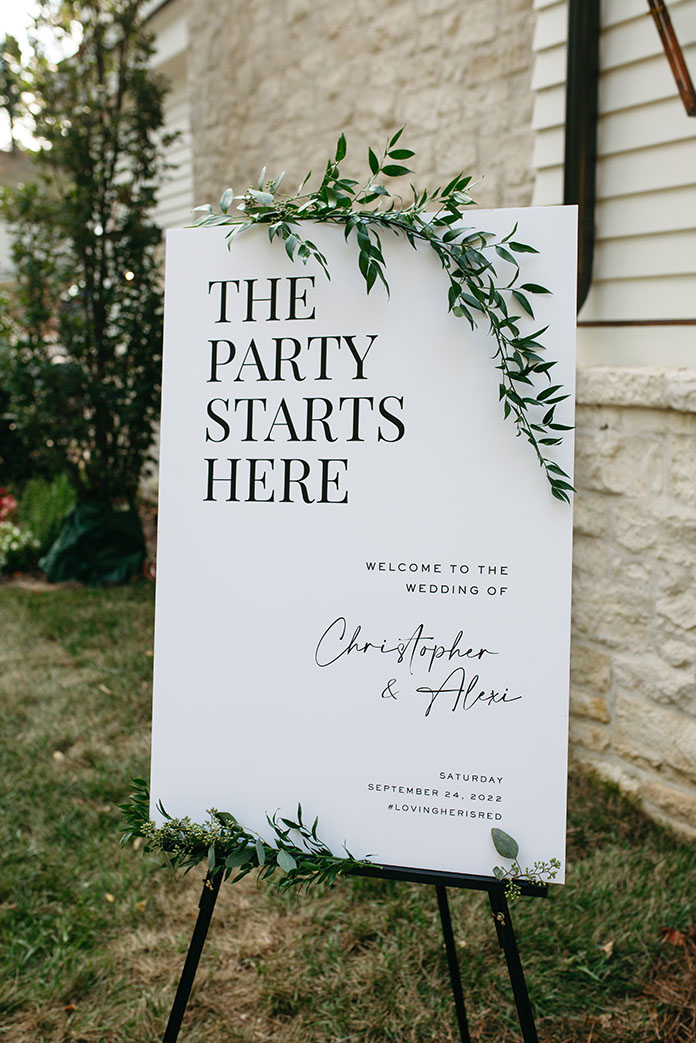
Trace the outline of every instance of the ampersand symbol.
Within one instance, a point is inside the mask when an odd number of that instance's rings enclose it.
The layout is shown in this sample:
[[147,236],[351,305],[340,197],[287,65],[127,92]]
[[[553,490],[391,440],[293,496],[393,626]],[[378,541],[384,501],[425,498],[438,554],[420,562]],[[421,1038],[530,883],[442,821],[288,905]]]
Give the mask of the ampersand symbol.
[[393,690],[392,686],[396,683],[396,679],[393,678],[388,680],[387,684],[383,690],[381,696],[384,699],[391,698],[395,700],[397,696],[398,692]]

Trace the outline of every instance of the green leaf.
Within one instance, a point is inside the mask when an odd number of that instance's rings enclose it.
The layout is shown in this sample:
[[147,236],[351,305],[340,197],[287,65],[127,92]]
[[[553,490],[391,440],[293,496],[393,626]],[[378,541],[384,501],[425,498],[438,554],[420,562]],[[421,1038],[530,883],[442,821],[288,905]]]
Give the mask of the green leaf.
[[502,857],[512,859],[516,859],[519,852],[519,846],[515,839],[504,831],[494,826],[491,830],[491,834],[495,848]]
[[534,319],[534,312],[532,307],[525,295],[517,290],[513,290],[512,295],[526,312]]
[[535,254],[539,252],[537,249],[527,244],[519,243],[521,242],[510,241],[509,244],[510,247],[513,251],[523,253],[533,253]]
[[273,195],[276,193],[285,175],[285,171],[282,171],[273,181],[270,190]]
[[284,850],[279,850],[277,857],[277,862],[280,868],[286,872],[290,872],[296,868],[297,864],[295,860],[291,854]]
[[223,192],[220,201],[220,207],[223,213],[227,213],[229,207],[234,199],[234,189],[230,187]]
[[505,247],[499,245],[495,245],[495,250],[498,255],[506,261],[518,267],[518,263],[512,255]]
[[539,392],[538,398],[542,402],[557,391],[561,389],[561,385],[557,385],[553,386],[550,385]]
[[335,157],[335,162],[340,163],[345,156],[347,149],[345,136],[342,131],[337,143]]
[[409,149],[397,149],[388,152],[388,157],[397,160],[401,160],[408,159],[414,156],[415,152]]
[[263,186],[266,176],[266,171],[267,169],[265,165],[260,172],[257,184],[258,189],[261,190]]
[[255,845],[258,862],[259,866],[264,866],[266,858],[265,853],[265,848],[263,842],[260,840],[258,840]]
[[377,157],[372,148],[368,148],[368,160],[371,172],[374,176],[379,173],[380,167],[379,161]]
[[294,256],[294,252],[296,248],[299,241],[297,236],[292,232],[285,240],[285,249],[288,256],[292,260]]
[[208,864],[209,870],[211,873],[214,869],[216,864],[216,857],[215,846],[211,845],[208,850]]
[[225,865],[227,869],[238,867],[249,861],[250,854],[248,849],[244,848],[240,850],[235,851],[226,857],[225,861]]
[[552,292],[545,287],[539,284],[531,283],[522,284],[521,289],[533,294],[549,294]]
[[274,202],[274,197],[269,192],[263,191],[258,191],[253,189],[249,189],[250,194],[257,202],[263,206],[272,206]]
[[397,177],[414,172],[409,168],[396,164],[387,164],[382,168],[382,172],[386,175],[392,177]]
[[388,147],[391,149],[398,141],[403,133],[405,128],[403,127],[397,131],[391,139]]

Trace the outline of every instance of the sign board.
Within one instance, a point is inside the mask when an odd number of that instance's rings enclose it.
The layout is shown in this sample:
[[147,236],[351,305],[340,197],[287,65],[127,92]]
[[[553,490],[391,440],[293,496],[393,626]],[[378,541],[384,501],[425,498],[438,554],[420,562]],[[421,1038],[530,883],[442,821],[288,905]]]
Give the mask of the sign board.
[[[384,244],[391,297],[378,284],[367,297],[353,243],[345,244],[341,229],[313,226],[311,237],[327,255],[332,276],[291,261],[259,228],[244,234],[228,248],[224,227],[168,232],[160,483],[154,713],[151,795],[173,815],[204,821],[208,807],[232,812],[243,825],[268,836],[265,814],[293,814],[298,803],[329,847],[384,864],[487,875],[499,861],[489,831],[496,825],[518,839],[522,864],[564,855],[572,508],[555,500],[531,448],[502,415],[491,337],[447,312],[447,282],[435,255],[397,240]],[[536,245],[539,255],[523,254],[523,280],[551,288],[525,332],[543,326],[556,384],[574,388],[575,209],[547,208],[474,213],[475,225],[504,236],[519,222],[516,238]],[[555,459],[571,473],[572,437],[567,436]],[[572,424],[572,399],[558,416]]]

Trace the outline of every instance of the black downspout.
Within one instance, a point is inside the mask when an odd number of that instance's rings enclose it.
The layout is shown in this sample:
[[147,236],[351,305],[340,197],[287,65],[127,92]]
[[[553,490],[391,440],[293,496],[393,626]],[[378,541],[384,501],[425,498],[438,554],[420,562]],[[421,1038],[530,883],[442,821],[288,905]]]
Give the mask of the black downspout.
[[595,234],[595,184],[598,99],[600,13],[600,0],[569,0],[564,169],[564,203],[579,205],[577,309],[579,313],[591,285]]

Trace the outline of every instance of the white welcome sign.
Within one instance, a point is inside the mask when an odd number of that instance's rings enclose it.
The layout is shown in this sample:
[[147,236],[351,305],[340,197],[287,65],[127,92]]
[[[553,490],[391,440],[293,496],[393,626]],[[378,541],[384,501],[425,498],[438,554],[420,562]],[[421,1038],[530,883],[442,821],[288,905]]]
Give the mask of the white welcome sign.
[[[291,262],[260,228],[244,234],[228,249],[224,227],[168,232],[151,795],[172,814],[203,821],[210,806],[232,812],[243,825],[268,836],[265,814],[293,814],[298,803],[331,848],[385,864],[488,875],[499,860],[489,832],[497,826],[518,839],[522,864],[564,855],[572,508],[555,500],[530,447],[503,418],[489,333],[447,313],[447,281],[435,256],[396,240],[385,244],[390,300],[378,284],[367,297],[353,244],[345,245],[341,230],[314,226],[310,235],[328,256],[331,282],[318,269]],[[549,357],[557,359],[553,382],[574,388],[575,209],[548,208],[474,213],[472,222],[503,237],[519,222],[516,238],[536,245],[539,255],[524,255],[523,280],[549,287],[527,332],[544,325]],[[554,456],[568,473],[572,471],[572,439],[567,437]],[[558,413],[572,424],[571,402]]]

